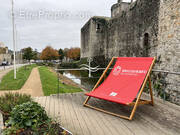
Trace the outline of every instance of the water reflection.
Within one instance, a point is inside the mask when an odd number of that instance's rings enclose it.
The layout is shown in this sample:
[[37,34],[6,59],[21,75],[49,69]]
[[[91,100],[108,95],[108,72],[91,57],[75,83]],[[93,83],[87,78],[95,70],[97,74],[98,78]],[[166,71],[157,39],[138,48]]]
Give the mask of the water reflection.
[[89,78],[88,76],[88,72],[86,71],[66,71],[62,74],[65,76],[71,79],[75,82],[79,84],[84,86],[87,90],[92,90],[92,89],[98,80],[100,76],[102,73],[101,71],[95,72],[97,73],[92,73],[92,78]]
[[64,72],[63,75],[71,79],[75,82],[79,84],[81,84],[81,79],[78,78],[72,74],[67,72]]

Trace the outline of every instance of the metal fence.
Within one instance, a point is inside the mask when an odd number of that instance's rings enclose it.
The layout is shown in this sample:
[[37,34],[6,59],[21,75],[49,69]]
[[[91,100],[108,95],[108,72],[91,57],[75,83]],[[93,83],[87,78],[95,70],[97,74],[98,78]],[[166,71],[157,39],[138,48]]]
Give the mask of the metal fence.
[[[58,93],[61,93],[61,89],[63,89],[63,87],[59,85],[60,81],[59,74],[60,71],[81,71],[79,72],[84,71],[88,71],[89,73],[90,74],[86,77],[67,77],[70,79],[73,81],[73,80],[80,79],[80,80],[83,79],[94,79],[98,80],[97,79],[101,77],[99,76],[94,77],[93,78],[92,73],[94,73],[98,71],[102,70],[102,71],[106,69],[107,68],[98,68],[98,66],[94,68],[91,67],[87,65],[85,67],[77,69],[55,69],[57,73],[58,86],[57,91],[58,89]],[[162,85],[162,89],[161,91],[157,90],[158,91],[154,90],[156,94],[157,93],[160,93],[155,95],[158,96],[160,95],[162,99],[163,98],[165,101],[167,98],[167,92],[165,91],[165,87],[168,85],[176,85],[174,84],[168,84],[162,81],[160,85]],[[180,74],[180,72],[174,72],[161,70],[153,69],[152,72],[157,73],[165,74],[162,76],[167,76],[169,74],[175,75],[179,76]],[[78,85],[81,85],[85,90],[88,90],[86,86],[82,86],[81,84]],[[110,70],[112,69],[111,67]],[[73,88],[72,89],[73,91]]]
[[[68,78],[72,80],[79,79],[96,79],[96,80],[101,77],[99,76],[92,76],[92,73],[96,73],[98,71],[102,71],[106,69],[107,68],[99,68],[99,66],[93,67],[91,67],[91,62],[94,60],[91,58],[89,58],[87,59],[88,65],[84,64],[80,65],[81,68],[71,69],[55,69],[56,71],[58,76],[57,75],[58,85],[58,93],[62,92],[60,91],[62,87],[61,85],[61,88],[59,84],[60,82],[59,74],[58,73],[61,71],[86,71],[88,72],[88,76],[86,77],[73,77],[75,78],[70,77]],[[155,92],[160,94],[162,99],[166,100],[166,93],[165,89],[167,85],[179,85],[177,84],[170,84],[165,82],[165,77],[167,77],[167,75],[172,75],[179,76],[180,74],[180,72],[175,72],[162,70],[156,69],[152,69],[152,71],[153,73],[162,74],[163,77],[160,78],[160,82],[155,82],[157,83],[156,86],[159,85],[163,85],[161,86],[162,90],[161,91],[157,90],[155,90]],[[109,68],[109,70],[112,70],[112,68]],[[84,87],[86,89],[87,89],[85,85]],[[155,96],[159,96],[158,94]]]

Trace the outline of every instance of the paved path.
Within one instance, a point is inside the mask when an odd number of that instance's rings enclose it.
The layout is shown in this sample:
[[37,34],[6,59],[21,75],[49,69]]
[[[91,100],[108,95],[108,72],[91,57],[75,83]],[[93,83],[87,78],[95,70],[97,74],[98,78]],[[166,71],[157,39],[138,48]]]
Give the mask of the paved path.
[[28,79],[24,85],[20,90],[6,91],[0,91],[0,95],[4,95],[2,94],[10,92],[16,93],[19,92],[17,93],[22,93],[31,95],[33,97],[43,96],[42,84],[41,83],[39,72],[37,67],[33,69],[32,70],[32,71]]
[[[62,125],[67,129],[71,131],[75,135],[180,135],[180,107],[173,104],[167,102],[163,102],[162,100],[155,98],[155,106],[147,105],[139,106],[136,111],[134,119],[131,121],[126,120],[113,116],[94,110],[89,108],[83,107],[83,103],[85,99],[84,93],[76,93],[72,94],[63,94],[45,97],[39,97],[34,100],[38,102],[43,106],[44,106],[46,110],[49,115],[57,120],[59,120]],[[95,99],[92,98],[90,101],[90,104],[93,105],[121,114],[124,112],[129,112],[128,108],[122,105]]]

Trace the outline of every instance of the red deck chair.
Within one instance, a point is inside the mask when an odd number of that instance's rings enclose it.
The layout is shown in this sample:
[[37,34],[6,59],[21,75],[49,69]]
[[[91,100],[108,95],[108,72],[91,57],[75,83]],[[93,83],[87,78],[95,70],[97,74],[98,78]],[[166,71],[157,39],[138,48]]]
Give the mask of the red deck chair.
[[[116,116],[130,120],[132,120],[133,117],[135,112],[138,105],[143,104],[149,104],[153,105],[153,96],[152,92],[150,74],[155,61],[155,58],[151,58],[151,57],[147,58],[139,57],[140,58],[132,57],[129,58],[125,57],[113,57],[111,61],[104,72],[95,86],[91,92],[86,94],[88,96],[85,102],[84,101],[84,106],[100,111]],[[129,117],[117,114],[98,108],[92,106],[87,104],[88,100],[89,101],[90,97],[98,98],[101,99],[126,105],[130,106],[134,106],[130,116]],[[149,84],[151,100],[152,101],[142,100],[140,98],[148,79],[149,80]],[[99,85],[102,80],[104,77],[107,71],[110,67],[116,58],[116,62],[110,74],[109,75],[101,85]],[[135,103],[133,101],[136,99]]]

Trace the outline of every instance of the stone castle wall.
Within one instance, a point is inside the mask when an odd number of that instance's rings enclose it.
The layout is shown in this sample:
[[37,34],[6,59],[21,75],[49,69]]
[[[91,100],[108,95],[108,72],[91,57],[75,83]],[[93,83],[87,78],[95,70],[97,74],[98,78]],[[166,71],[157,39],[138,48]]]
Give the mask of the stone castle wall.
[[98,64],[102,65],[105,61],[105,49],[107,45],[107,34],[106,30],[107,22],[109,19],[108,17],[92,17],[81,30],[81,58],[93,57],[94,59],[94,63],[100,65]]
[[[157,0],[137,0],[137,1],[133,3],[124,11],[118,16],[113,18],[109,21],[109,25],[107,30],[108,36],[106,50],[106,58],[111,58],[114,56],[145,56],[152,54],[151,56],[155,56],[154,52],[155,48],[157,45],[158,25],[159,7],[159,1]],[[145,43],[145,37],[147,34],[147,40]]]
[[[158,40],[157,53],[157,57],[159,58],[159,62],[160,63],[156,64],[156,68],[169,71],[180,72],[180,0],[161,0],[160,8],[159,21],[159,29]],[[167,93],[170,93],[170,100],[176,103],[180,104],[180,75],[168,74],[164,80],[165,84],[167,85],[165,89]]]
[[[180,9],[180,0],[138,0],[132,3],[128,3],[128,8],[123,5],[125,3],[118,3],[112,6],[112,18],[100,17],[94,17],[89,20],[86,25],[82,28],[81,33],[81,58],[93,57],[97,64],[107,65],[108,61],[114,56],[129,57],[136,57],[147,56],[156,57],[157,59],[156,63],[154,68],[159,69],[165,70],[169,71],[180,72]],[[153,77],[153,87],[157,92],[156,94],[166,98],[168,100],[175,103],[180,104],[180,75],[158,73],[154,73],[152,77]],[[123,10],[120,12],[122,6],[123,6]]]
[[115,4],[111,7],[111,17],[115,17],[119,15],[119,13],[120,15],[122,11],[124,11],[129,7],[130,3],[124,2],[119,2]]
[[[81,58],[90,57],[99,57],[98,60],[106,62],[105,60],[111,59],[114,56],[147,56],[151,53],[155,57],[155,47],[157,46],[158,24],[159,4],[159,0],[137,0],[136,2],[132,3],[125,4],[124,2],[118,3],[118,7],[123,7],[122,12],[119,13],[119,15],[115,14],[112,18],[102,17],[94,17],[89,20],[84,26],[81,30]],[[144,42],[146,34],[148,37],[147,42]],[[111,6],[113,10],[116,10],[115,5]],[[129,7],[125,6],[129,4]]]

